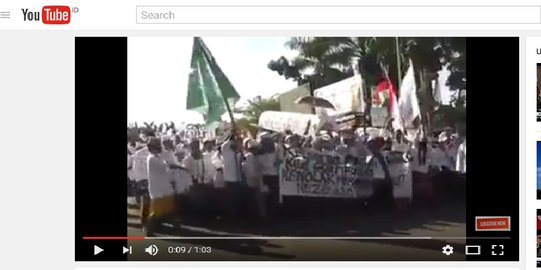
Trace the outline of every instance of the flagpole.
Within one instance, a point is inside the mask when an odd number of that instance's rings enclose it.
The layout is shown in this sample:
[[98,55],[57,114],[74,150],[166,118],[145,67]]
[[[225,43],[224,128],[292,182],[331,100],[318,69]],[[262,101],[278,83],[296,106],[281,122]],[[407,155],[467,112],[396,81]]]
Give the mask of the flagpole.
[[[387,69],[384,65],[382,61],[380,59],[379,64],[384,76],[384,79],[386,79],[388,83],[392,83],[388,75],[388,73]],[[385,119],[385,124],[384,129],[388,129],[389,123],[392,117],[392,113],[390,109],[388,109],[388,113],[386,121]]]
[[364,91],[363,90],[362,98],[364,103],[365,103],[363,115],[363,136],[366,136],[366,131],[368,123],[368,116],[370,116],[370,111],[372,99],[371,101],[372,92],[366,87],[366,81],[363,79],[361,79],[361,86]]
[[398,87],[402,86],[401,85],[402,76],[401,67],[400,54],[399,41],[399,37],[395,37],[395,41],[396,51],[397,59],[398,81]]
[[[232,133],[234,134],[235,142],[238,143],[237,133],[237,129],[233,114],[228,101],[223,95],[221,95],[223,99],[231,121]],[[234,154],[235,164],[235,170],[236,174],[240,181],[239,182],[243,181],[241,174],[240,165],[237,154],[240,152],[240,147],[236,147]]]
[[236,135],[236,131],[237,131],[235,122],[233,114],[231,109],[229,103],[226,98],[222,95],[222,97],[226,106],[226,108],[228,112],[229,116],[231,120],[231,123],[234,134]]
[[[204,65],[204,72],[208,73],[207,75],[215,82],[206,86],[203,82],[203,89],[200,84],[193,86],[188,83],[188,96],[190,96],[190,91],[212,91],[222,98],[230,118],[231,119],[232,137],[236,137],[234,142],[238,145],[237,138],[237,127],[233,114],[227,98],[238,98],[238,95],[229,81],[216,62],[210,51],[200,37],[194,37],[194,47],[192,53],[192,61],[191,65],[192,69],[200,69],[200,65]],[[241,182],[242,180],[241,171],[238,154],[240,147],[237,147],[234,152],[235,160],[235,171]],[[214,118],[218,115],[213,115],[212,121],[219,121],[223,113],[223,107],[220,107],[220,116],[216,119]],[[220,106],[220,104],[207,104],[207,106]],[[223,87],[227,88],[228,92],[224,93]],[[201,80],[203,79],[197,76],[196,80]],[[206,119],[205,123],[209,124],[209,119]],[[218,80],[222,80],[222,86]],[[203,63],[198,63],[198,61],[203,61]],[[217,75],[220,78],[216,78]]]

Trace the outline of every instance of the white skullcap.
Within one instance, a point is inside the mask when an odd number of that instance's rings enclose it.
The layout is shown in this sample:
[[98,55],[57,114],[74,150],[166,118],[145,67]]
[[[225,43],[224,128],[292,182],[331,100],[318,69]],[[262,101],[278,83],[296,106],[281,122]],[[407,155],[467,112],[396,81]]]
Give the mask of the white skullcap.
[[258,142],[255,140],[251,139],[247,142],[246,143],[246,148],[249,148],[247,149],[254,147],[258,145]]
[[438,138],[438,142],[444,142],[448,139],[445,133],[443,132],[441,133],[440,134]]
[[260,138],[258,139],[271,138],[271,133],[266,131],[261,132],[258,136]]
[[324,141],[329,141],[331,140],[331,136],[327,135],[328,134],[324,134],[319,138]]
[[284,142],[286,143],[289,143],[293,137],[292,135],[288,135],[284,138]]
[[250,147],[248,145],[252,140],[253,142],[253,139],[249,137],[247,139],[246,137],[243,141],[243,146],[246,148]]

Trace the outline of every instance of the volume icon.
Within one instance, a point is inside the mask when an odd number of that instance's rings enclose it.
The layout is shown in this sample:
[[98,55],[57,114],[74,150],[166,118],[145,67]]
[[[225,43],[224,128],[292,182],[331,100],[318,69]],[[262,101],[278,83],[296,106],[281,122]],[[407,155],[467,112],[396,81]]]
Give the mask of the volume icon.
[[151,245],[146,248],[145,247],[145,252],[152,256],[158,255],[157,254],[159,250],[156,245]]

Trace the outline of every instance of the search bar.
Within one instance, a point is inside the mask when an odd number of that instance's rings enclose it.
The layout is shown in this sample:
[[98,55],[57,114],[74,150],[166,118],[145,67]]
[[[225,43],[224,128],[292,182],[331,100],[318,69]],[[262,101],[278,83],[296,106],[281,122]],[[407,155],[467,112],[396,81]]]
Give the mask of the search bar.
[[435,6],[415,7],[401,6],[136,6],[136,24],[143,24],[537,24],[541,23],[541,6],[499,7]]

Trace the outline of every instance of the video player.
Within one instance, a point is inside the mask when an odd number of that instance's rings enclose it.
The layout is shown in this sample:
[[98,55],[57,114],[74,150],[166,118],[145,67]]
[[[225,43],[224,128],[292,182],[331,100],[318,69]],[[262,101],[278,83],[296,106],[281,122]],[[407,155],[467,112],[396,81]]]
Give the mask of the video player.
[[[126,37],[75,37],[76,138],[76,261],[285,261],[517,261],[519,252],[518,230],[519,226],[518,132],[505,133],[505,146],[501,147],[500,126],[505,125],[506,130],[518,130],[518,73],[506,72],[518,69],[518,37],[243,37],[130,36]],[[492,116],[484,108],[490,104],[507,104],[508,109]],[[126,164],[125,143],[128,149],[127,171],[121,165]],[[466,155],[466,130],[470,152]]]

